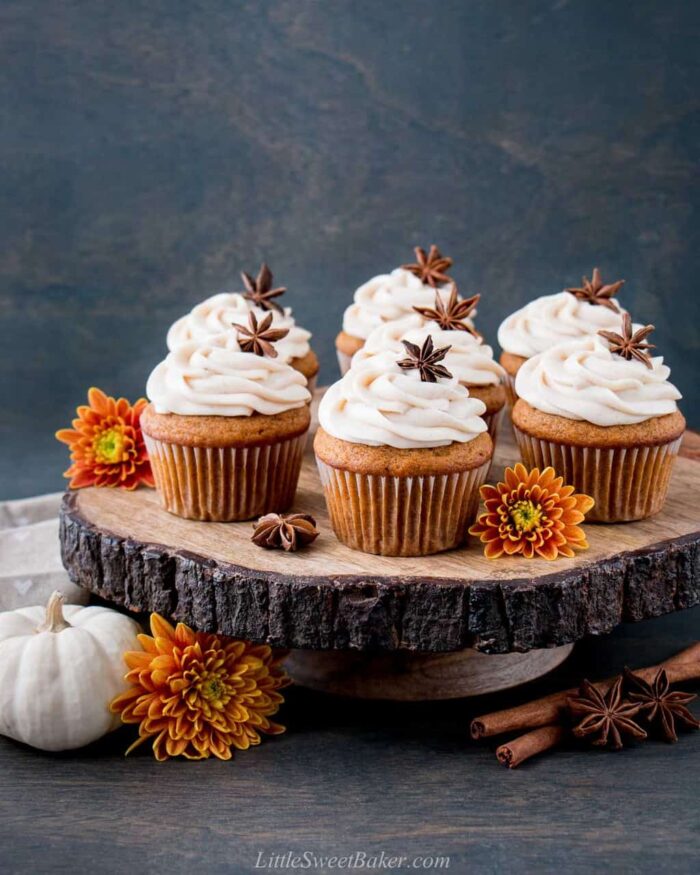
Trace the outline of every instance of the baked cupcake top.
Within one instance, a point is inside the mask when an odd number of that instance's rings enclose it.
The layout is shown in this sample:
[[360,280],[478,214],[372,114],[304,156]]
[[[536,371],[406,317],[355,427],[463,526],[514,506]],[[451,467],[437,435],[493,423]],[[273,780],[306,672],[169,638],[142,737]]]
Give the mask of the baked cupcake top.
[[[652,357],[643,352],[645,347],[641,347],[642,357],[615,350],[621,345],[597,334],[588,337],[560,344],[529,359],[518,370],[515,386],[517,395],[537,410],[569,419],[589,422],[599,426],[614,426],[635,424],[676,412],[681,393],[669,381],[670,369],[663,363],[663,357]],[[633,334],[646,331],[640,326],[632,326],[627,313],[624,318],[630,330],[618,336],[631,340]]]
[[539,297],[505,318],[498,329],[498,342],[505,352],[527,358],[538,354],[561,342],[594,334],[601,329],[614,330],[619,327],[621,313],[625,312],[615,303],[614,296],[625,281],[608,284],[604,284],[596,267],[590,280],[584,277],[582,287],[568,289],[557,294]]
[[246,288],[245,292],[222,293],[211,296],[193,308],[190,312],[179,319],[169,329],[166,340],[168,349],[172,350],[181,343],[193,340],[204,342],[219,334],[227,334],[236,339],[235,323],[247,322],[249,312],[253,312],[258,320],[264,318],[267,312],[273,313],[273,328],[285,329],[288,334],[275,345],[279,356],[285,362],[306,356],[310,350],[309,341],[311,334],[296,324],[290,307],[283,307],[275,300],[286,290],[282,288],[272,288],[272,275],[267,265],[263,264],[256,279],[243,271],[241,275]]
[[311,399],[304,376],[282,360],[282,355],[276,358],[242,350],[235,334],[218,334],[203,342],[192,340],[177,345],[153,371],[148,379],[146,392],[157,413],[243,417],[255,414],[275,415],[306,405]]
[[353,303],[346,309],[343,319],[343,332],[365,340],[375,328],[413,313],[413,307],[433,307],[437,292],[447,302],[451,291],[451,279],[445,272],[452,264],[452,260],[441,255],[437,247],[432,246],[428,255],[421,247],[416,248],[417,263],[404,265],[386,274],[375,276],[355,290]]
[[400,449],[416,449],[446,446],[455,442],[466,443],[488,430],[482,415],[487,408],[480,400],[470,397],[467,389],[453,376],[445,371],[443,350],[434,349],[429,338],[425,345],[411,354],[411,344],[401,352],[393,349],[355,357],[349,370],[341,380],[330,387],[322,399],[319,410],[319,424],[329,434],[344,441],[372,446],[388,446]]
[[467,331],[441,329],[439,325],[415,313],[402,319],[373,329],[364,346],[355,354],[355,358],[360,358],[387,350],[393,350],[398,357],[403,353],[402,340],[407,340],[419,346],[423,344],[428,336],[432,337],[435,348],[450,347],[444,359],[444,364],[460,384],[467,386],[478,386],[499,385],[505,373],[501,366],[494,358],[492,349],[482,338]]

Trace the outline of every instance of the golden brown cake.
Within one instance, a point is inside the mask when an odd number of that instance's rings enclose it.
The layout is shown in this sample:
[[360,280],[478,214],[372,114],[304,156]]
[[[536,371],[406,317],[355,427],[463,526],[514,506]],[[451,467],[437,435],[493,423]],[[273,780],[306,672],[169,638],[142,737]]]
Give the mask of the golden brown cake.
[[527,359],[525,357],[506,352],[502,352],[499,361],[506,374],[504,381],[507,398],[508,403],[513,406],[517,400],[517,395],[515,389],[515,380],[519,369]]
[[309,393],[301,373],[278,359],[241,350],[238,342],[225,335],[216,335],[207,342],[189,341],[180,344],[156,367],[148,381],[147,394],[151,402],[140,419],[161,502],[168,511],[190,519],[222,521],[242,520],[288,509],[294,499],[310,418]]
[[466,541],[468,527],[477,513],[480,486],[487,476],[494,448],[482,416],[486,406],[467,392],[441,365],[441,357],[423,346],[417,359],[408,356],[398,360],[396,350],[358,356],[345,376],[328,390],[319,407],[319,427],[313,444],[331,523],[338,538],[350,547],[370,553],[407,556],[426,555],[455,547]]
[[517,373],[516,388],[519,398],[512,411],[513,428],[522,458],[527,467],[552,467],[580,492],[590,495],[596,502],[587,519],[608,522],[628,521],[652,516],[662,508],[667,494],[670,476],[685,427],[685,420],[675,404],[681,393],[668,381],[669,371],[660,357],[651,358],[634,338],[628,315],[629,329],[621,329],[621,351],[607,337],[593,336],[554,347],[528,360]]

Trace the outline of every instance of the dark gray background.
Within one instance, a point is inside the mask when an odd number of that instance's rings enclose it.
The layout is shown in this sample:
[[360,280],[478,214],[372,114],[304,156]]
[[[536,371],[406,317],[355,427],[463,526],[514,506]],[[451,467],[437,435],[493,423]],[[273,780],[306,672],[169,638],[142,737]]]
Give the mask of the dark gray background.
[[[136,398],[163,350],[165,329],[207,293],[238,286],[238,270],[269,260],[301,322],[313,329],[326,380],[334,378],[333,337],[354,288],[366,278],[406,260],[414,244],[438,243],[458,260],[455,273],[465,292],[483,292],[479,323],[492,339],[501,317],[530,298],[559,290],[599,264],[609,278],[626,277],[624,300],[636,317],[657,324],[656,341],[672,366],[691,424],[699,427],[697,258],[698,4],[671,0],[364,2],[264,2],[5,0],[0,4],[0,429],[0,498],[61,488],[67,450],[52,439],[92,384]],[[657,742],[615,755],[562,752],[509,773],[497,766],[489,745],[467,744],[468,717],[531,695],[527,689],[476,702],[408,706],[343,703],[293,689],[283,716],[291,732],[227,764],[150,763],[149,756],[123,761],[124,733],[92,751],[47,758],[0,739],[2,839],[7,872],[134,871],[145,864],[179,871],[253,872],[257,852],[306,849],[330,853],[359,849],[451,854],[454,872],[695,872],[698,858],[698,738],[684,738],[675,749]],[[697,637],[698,608],[580,644],[575,658],[536,688],[548,692],[586,673],[596,677],[664,657]]]
[[607,278],[627,278],[623,300],[638,320],[656,323],[655,340],[673,369],[690,423],[698,427],[698,247],[696,166],[698,141],[698,4],[691,2],[613,2],[609,0],[382,2],[260,2],[5,0],[0,7],[0,247],[2,440],[0,493],[4,498],[60,488],[67,450],[52,439],[92,384],[132,398],[142,393],[148,372],[162,355],[166,327],[208,293],[239,286],[238,271],[268,259],[300,322],[313,330],[326,382],[335,378],[333,338],[356,285],[410,257],[412,245],[436,242],[456,259],[455,275],[464,291],[484,294],[478,322],[492,340],[503,316],[532,297],[560,290],[599,264]]

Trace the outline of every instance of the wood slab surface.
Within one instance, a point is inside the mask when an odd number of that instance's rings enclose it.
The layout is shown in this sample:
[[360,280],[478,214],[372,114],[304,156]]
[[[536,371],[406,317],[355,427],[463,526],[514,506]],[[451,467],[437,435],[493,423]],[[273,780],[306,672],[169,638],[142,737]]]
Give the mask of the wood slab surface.
[[[697,463],[697,435],[689,434],[688,455],[677,460],[665,509],[652,519],[617,525],[588,524],[589,549],[571,560],[484,559],[480,544],[473,539],[464,548],[428,557],[410,558],[372,556],[351,550],[337,541],[330,527],[311,450],[306,455],[294,509],[314,514],[322,534],[312,546],[295,554],[260,549],[251,542],[252,523],[194,523],[161,510],[156,492],[145,488],[132,492],[93,488],[65,494],[62,511],[61,536],[63,561],[74,581],[133,611],[155,610],[199,628],[284,647],[318,649],[449,651],[472,647],[487,653],[501,653],[568,644],[587,635],[606,633],[624,620],[639,620],[692,606],[700,601],[700,467]],[[504,466],[518,460],[508,421],[503,423],[490,480],[500,479]]]

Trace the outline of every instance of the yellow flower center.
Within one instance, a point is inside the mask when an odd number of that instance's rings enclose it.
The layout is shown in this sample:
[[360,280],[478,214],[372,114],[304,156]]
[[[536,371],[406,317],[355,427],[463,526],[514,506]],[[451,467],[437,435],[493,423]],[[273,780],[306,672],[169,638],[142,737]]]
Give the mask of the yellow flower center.
[[202,675],[197,687],[200,696],[211,705],[214,709],[221,709],[227,704],[231,697],[231,693],[224,677],[220,673],[206,673]]
[[510,517],[514,525],[519,532],[530,532],[540,526],[543,515],[543,511],[539,505],[528,499],[520,499],[511,506],[509,510]]
[[112,427],[96,435],[93,444],[96,462],[112,464],[123,462],[127,457],[125,437],[122,430],[116,427]]

